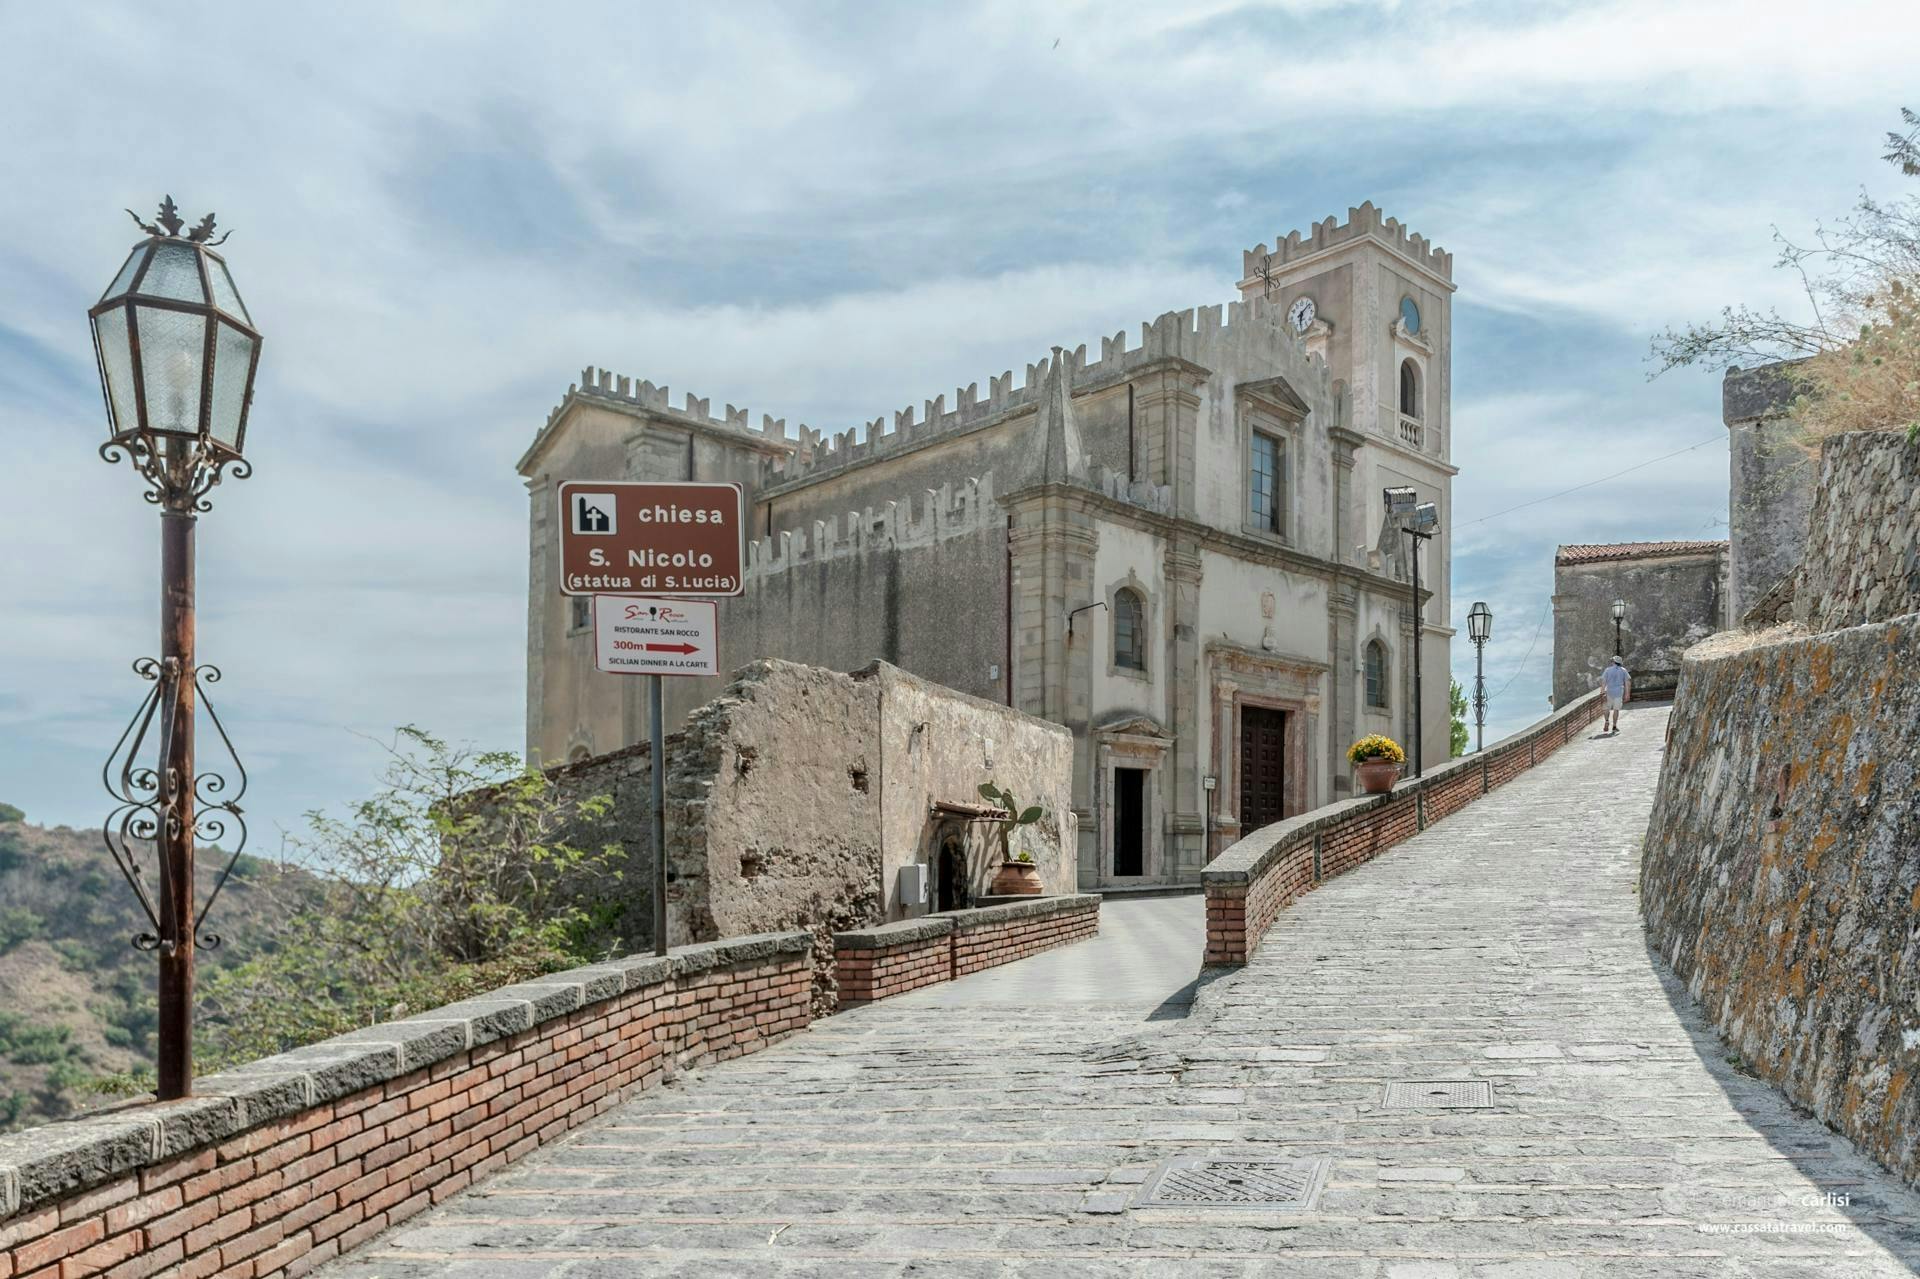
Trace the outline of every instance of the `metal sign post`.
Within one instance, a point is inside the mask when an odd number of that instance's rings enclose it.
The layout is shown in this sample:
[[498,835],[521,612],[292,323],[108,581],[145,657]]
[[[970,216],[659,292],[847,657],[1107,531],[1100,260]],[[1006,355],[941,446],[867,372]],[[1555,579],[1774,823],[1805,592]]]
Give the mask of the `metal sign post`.
[[654,849],[653,922],[656,956],[663,957],[668,954],[667,919],[668,861],[665,836],[664,803],[664,727],[662,677],[656,673],[648,676],[651,732],[651,805],[652,837]]
[[603,673],[646,675],[650,728],[651,832],[654,851],[653,924],[656,956],[668,954],[667,912],[668,858],[665,833],[663,676],[718,675],[717,610],[712,597],[741,595],[744,590],[744,502],[739,485],[725,483],[574,480],[558,484],[561,594],[593,596],[596,666]]
[[663,676],[717,675],[717,606],[711,601],[596,595],[593,600],[596,665],[601,672],[646,675],[651,745],[651,824],[654,849],[653,919],[656,955],[667,955],[667,866],[664,812],[664,745]]

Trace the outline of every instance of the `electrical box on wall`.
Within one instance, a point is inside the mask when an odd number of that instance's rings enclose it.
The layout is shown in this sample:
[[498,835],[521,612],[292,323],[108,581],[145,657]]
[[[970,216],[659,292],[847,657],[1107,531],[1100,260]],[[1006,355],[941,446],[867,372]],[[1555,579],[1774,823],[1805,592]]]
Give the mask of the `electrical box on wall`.
[[927,866],[917,863],[901,867],[898,877],[899,894],[902,905],[911,907],[925,904],[927,900],[928,886]]

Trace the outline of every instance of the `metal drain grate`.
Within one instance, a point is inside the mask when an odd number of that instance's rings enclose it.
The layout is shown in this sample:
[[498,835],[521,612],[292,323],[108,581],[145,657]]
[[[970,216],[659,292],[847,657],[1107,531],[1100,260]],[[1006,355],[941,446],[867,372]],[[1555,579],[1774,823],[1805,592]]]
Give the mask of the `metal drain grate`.
[[1135,1207],[1215,1207],[1305,1211],[1313,1209],[1325,1184],[1329,1162],[1328,1158],[1280,1159],[1217,1157],[1180,1157],[1169,1159],[1144,1186]]
[[1434,1081],[1411,1080],[1388,1082],[1382,1105],[1394,1108],[1478,1108],[1492,1106],[1491,1082],[1487,1081]]

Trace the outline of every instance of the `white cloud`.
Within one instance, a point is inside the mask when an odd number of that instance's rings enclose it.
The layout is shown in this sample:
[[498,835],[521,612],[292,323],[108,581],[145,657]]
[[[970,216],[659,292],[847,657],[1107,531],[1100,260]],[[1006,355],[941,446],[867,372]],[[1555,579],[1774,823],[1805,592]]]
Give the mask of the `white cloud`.
[[[409,719],[496,745],[521,738],[525,499],[511,466],[568,381],[589,363],[835,430],[1172,309],[1228,297],[1242,247],[1370,197],[1456,252],[1462,340],[1455,353],[1459,519],[1509,506],[1716,432],[1711,388],[1611,367],[1650,330],[1736,300],[1772,301],[1768,223],[1802,226],[1878,174],[1876,134],[1906,89],[1918,15],[1886,6],[1830,5],[1816,23],[1789,6],[1623,3],[1496,6],[1295,1],[1164,6],[1113,22],[1111,6],[982,4],[869,11],[835,26],[782,6],[637,13],[628,6],[362,5],[312,15],[269,6],[205,5],[192,24],[143,6],[12,6],[0,12],[0,46],[23,51],[0,90],[16,181],[0,184],[0,386],[35,386],[0,398],[11,457],[0,684],[0,786],[39,788],[60,819],[92,816],[69,762],[105,748],[141,690],[124,665],[152,644],[152,524],[132,477],[92,457],[99,412],[82,315],[135,235],[118,210],[171,191],[189,211],[220,209],[236,274],[268,335],[255,423],[256,479],[221,489],[202,529],[205,650],[230,670],[222,708],[261,768],[260,811],[277,817],[350,792],[372,757],[361,737]],[[1491,597],[1502,618],[1491,658],[1517,663],[1549,576],[1553,541],[1683,533],[1724,508],[1724,457],[1710,447],[1635,479],[1459,530],[1454,598]],[[8,333],[58,355],[48,369]]]

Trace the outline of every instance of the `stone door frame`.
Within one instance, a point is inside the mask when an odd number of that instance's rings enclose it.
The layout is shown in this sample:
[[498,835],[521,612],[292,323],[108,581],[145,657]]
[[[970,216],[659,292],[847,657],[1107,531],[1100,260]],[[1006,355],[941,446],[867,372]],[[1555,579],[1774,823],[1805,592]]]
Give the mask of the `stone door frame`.
[[1211,711],[1211,755],[1216,781],[1207,846],[1208,861],[1245,834],[1240,825],[1241,708],[1249,706],[1282,712],[1286,716],[1283,740],[1283,803],[1285,816],[1294,816],[1316,805],[1311,789],[1316,772],[1314,751],[1320,735],[1320,687],[1330,668],[1324,663],[1216,644],[1208,646],[1209,704]]
[[[1169,881],[1176,863],[1169,845],[1169,805],[1171,778],[1166,767],[1173,738],[1151,718],[1132,715],[1125,720],[1094,729],[1096,771],[1095,822],[1096,884],[1102,886],[1128,886]],[[1146,773],[1143,783],[1142,875],[1120,877],[1113,873],[1116,834],[1115,769],[1137,769]]]

